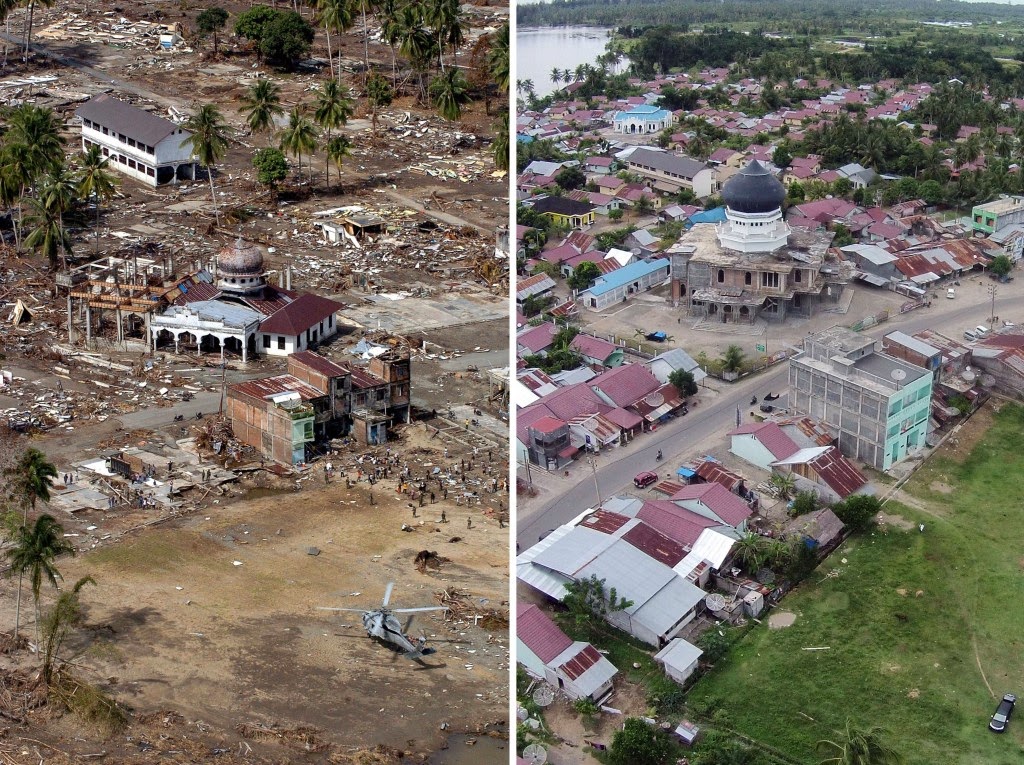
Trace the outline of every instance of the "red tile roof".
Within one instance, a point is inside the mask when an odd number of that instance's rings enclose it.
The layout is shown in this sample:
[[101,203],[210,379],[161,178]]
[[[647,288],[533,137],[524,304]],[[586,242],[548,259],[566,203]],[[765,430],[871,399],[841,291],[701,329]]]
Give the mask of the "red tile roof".
[[298,296],[298,293],[267,285],[260,296],[240,296],[239,300],[246,305],[266,316],[270,316],[287,305]]
[[717,521],[702,516],[686,508],[665,500],[645,501],[636,517],[645,523],[688,550],[694,545],[704,529],[720,525]]
[[579,334],[574,337],[570,345],[571,348],[577,351],[584,356],[602,361],[608,358],[617,348],[613,343],[593,336],[583,334]]
[[516,636],[543,662],[547,664],[557,657],[572,645],[573,641],[544,613],[534,604],[517,603]]
[[670,497],[671,501],[695,501],[701,503],[728,525],[736,527],[743,523],[752,513],[746,504],[737,496],[720,484],[716,483],[688,485]]
[[641,425],[643,418],[637,414],[621,408],[614,408],[604,413],[604,417],[621,428],[626,429],[631,429]]
[[554,432],[566,426],[566,422],[550,416],[544,416],[532,423],[529,427],[534,430],[546,434]]
[[303,293],[293,301],[273,314],[260,325],[261,332],[292,336],[297,336],[343,308],[344,304],[310,293]]
[[553,340],[554,336],[558,331],[554,324],[550,322],[546,322],[534,327],[533,327],[517,335],[516,340],[516,344],[524,347],[532,353],[536,353],[549,347]]
[[659,388],[661,384],[643,364],[630,364],[606,371],[589,382],[591,386],[600,391],[619,407],[625,407],[630,406]]

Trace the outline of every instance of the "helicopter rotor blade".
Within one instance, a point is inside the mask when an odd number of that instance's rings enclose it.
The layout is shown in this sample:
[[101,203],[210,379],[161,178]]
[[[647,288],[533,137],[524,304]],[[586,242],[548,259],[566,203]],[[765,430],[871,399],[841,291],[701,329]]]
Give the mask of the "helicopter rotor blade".
[[411,623],[414,618],[414,615],[409,615],[404,625],[403,629],[403,633],[408,633]]
[[395,585],[395,582],[389,582],[387,585],[383,600],[383,607],[387,607],[389,603],[393,589]]
[[391,613],[413,613],[418,612],[441,611],[445,611],[450,610],[446,607],[442,606],[436,607],[425,607],[413,608],[391,609]]
[[344,612],[352,612],[367,613],[366,609],[349,608],[331,607],[317,607],[317,610],[322,610]]

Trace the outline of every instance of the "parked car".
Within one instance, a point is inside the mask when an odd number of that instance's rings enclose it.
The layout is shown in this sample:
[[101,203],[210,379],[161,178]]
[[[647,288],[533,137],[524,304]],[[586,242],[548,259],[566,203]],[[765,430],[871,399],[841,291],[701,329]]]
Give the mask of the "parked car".
[[1013,694],[1007,693],[1003,697],[998,706],[989,723],[989,728],[995,732],[1004,732],[1014,707],[1016,699]]
[[956,295],[955,294],[955,289],[953,288],[948,288],[946,292],[946,297],[949,299],[954,299]]
[[658,480],[658,474],[650,471],[645,471],[636,475],[633,480],[634,485],[638,488],[644,488],[654,483]]
[[974,333],[981,339],[987,336],[990,331],[988,327],[984,325],[979,325],[974,328]]
[[657,331],[655,332],[648,333],[644,336],[647,340],[655,342],[665,342],[667,338],[667,334],[662,331]]
[[966,330],[963,334],[964,339],[972,342],[978,340],[979,338],[976,332],[972,330]]
[[759,410],[764,413],[769,413],[773,412],[775,408],[773,405],[763,403],[759,405]]

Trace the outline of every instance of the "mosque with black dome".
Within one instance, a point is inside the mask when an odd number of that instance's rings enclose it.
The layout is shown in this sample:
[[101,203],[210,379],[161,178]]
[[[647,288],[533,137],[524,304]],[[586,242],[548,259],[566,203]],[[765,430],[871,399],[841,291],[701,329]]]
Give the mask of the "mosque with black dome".
[[826,256],[833,237],[831,232],[791,229],[783,218],[782,205],[786,195],[783,184],[756,159],[727,181],[720,190],[726,209],[726,219],[718,223],[699,223],[684,233],[666,253],[671,260],[673,306],[684,307],[690,315],[724,323],[753,323],[758,319],[780,322],[788,317],[806,318],[836,304],[853,275],[849,264]]

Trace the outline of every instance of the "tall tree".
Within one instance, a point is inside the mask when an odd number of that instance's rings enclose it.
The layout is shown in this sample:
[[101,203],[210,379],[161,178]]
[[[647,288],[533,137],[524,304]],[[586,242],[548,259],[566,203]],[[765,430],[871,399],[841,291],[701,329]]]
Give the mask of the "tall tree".
[[77,191],[79,198],[83,200],[92,199],[96,208],[95,235],[95,253],[99,255],[99,231],[101,203],[113,197],[116,192],[117,185],[114,177],[109,168],[109,160],[103,156],[99,145],[91,144],[83,155],[82,164],[77,177],[78,186]]
[[372,10],[376,4],[374,0],[352,0],[353,4],[360,10],[362,22],[364,49],[364,68],[363,72],[364,80],[368,77],[369,73],[368,54],[368,49],[369,33],[367,19],[367,13]]
[[897,765],[902,762],[902,756],[885,741],[885,730],[879,727],[861,728],[854,725],[848,720],[845,729],[836,740],[819,740],[816,746],[818,753],[824,756],[819,765]]
[[500,116],[492,147],[495,166],[497,170],[508,171],[510,166],[510,117],[507,108]]
[[228,12],[223,8],[214,6],[206,9],[199,13],[196,19],[197,27],[203,37],[212,36],[215,56],[219,53],[218,43],[219,45],[218,33],[225,25],[228,19]]
[[435,106],[440,114],[446,119],[452,121],[460,121],[462,114],[462,106],[469,101],[466,81],[460,69],[453,67],[431,81],[430,90]]
[[494,35],[488,55],[488,60],[491,76],[498,88],[506,92],[510,89],[510,30],[509,23],[505,22],[499,29],[496,35]]
[[296,105],[289,114],[289,125],[280,132],[280,146],[281,150],[296,156],[298,164],[298,175],[301,182],[301,157],[303,153],[310,154],[317,148],[317,134],[314,124],[305,113],[303,107]]
[[425,25],[422,9],[419,4],[409,3],[402,7],[400,19],[399,52],[408,59],[418,78],[420,100],[425,100],[426,94],[424,83],[424,75],[429,68],[433,59],[435,47],[435,39]]
[[393,74],[391,86],[397,89],[397,51],[402,35],[401,12],[402,5],[400,0],[379,0],[378,4],[377,13],[381,26],[381,37],[390,47],[392,54],[392,64]]
[[271,80],[261,78],[256,81],[241,98],[242,106],[240,110],[246,112],[246,120],[251,130],[255,133],[269,132],[274,126],[276,117],[284,113],[280,101],[280,86]]
[[63,527],[50,514],[41,514],[31,528],[25,523],[18,526],[14,534],[12,547],[7,550],[7,556],[12,572],[21,575],[28,574],[35,604],[37,640],[39,628],[39,603],[42,583],[44,576],[55,588],[60,574],[53,562],[62,554],[74,554],[74,548],[63,536]]
[[47,614],[42,623],[43,643],[43,678],[48,683],[52,682],[54,665],[58,654],[70,629],[80,625],[82,618],[79,596],[80,590],[87,584],[95,585],[95,581],[90,575],[79,579],[69,591],[60,594],[55,605]]
[[[29,0],[28,5],[29,12],[25,24],[25,34],[24,36],[25,44],[23,56],[23,61],[27,61],[31,44],[32,33],[34,17],[34,8],[37,0],[31,0]],[[38,0],[42,6],[47,8],[52,7],[54,0]]]
[[453,54],[465,40],[465,26],[462,16],[461,6],[458,0],[430,0],[426,10],[426,20],[431,25],[436,42],[438,62],[441,73],[445,74],[444,57],[444,51],[446,47],[452,48]]
[[[318,95],[315,107],[314,118],[317,124],[327,132],[327,145],[330,145],[332,131],[346,124],[353,112],[351,101],[346,97],[337,81],[330,80],[325,82],[322,89]],[[326,164],[326,183],[329,188],[329,176],[330,158]]]
[[[314,6],[316,13],[316,17],[325,30],[327,40],[328,52],[332,78],[335,76],[335,67],[331,50],[331,31],[339,35],[349,30],[353,25],[352,8],[350,3],[345,0],[314,0]],[[337,76],[339,83],[341,76],[341,51],[339,45],[337,72]]]
[[228,147],[227,126],[218,107],[213,104],[207,104],[200,107],[199,111],[185,122],[183,127],[191,133],[190,137],[183,141],[183,145],[189,145],[193,153],[201,164],[207,169],[210,185],[216,225],[220,226],[219,210],[216,198],[213,179],[215,166],[225,154]]
[[334,162],[337,166],[340,181],[341,170],[344,159],[351,155],[351,144],[347,136],[340,135],[332,138],[326,144],[327,163]]
[[391,104],[394,96],[393,88],[383,76],[375,72],[367,81],[366,85],[367,99],[371,112],[372,129],[375,134],[377,127],[378,113],[380,109],[385,108]]

